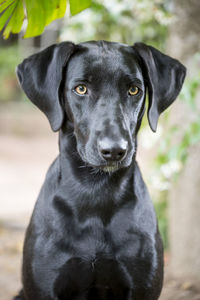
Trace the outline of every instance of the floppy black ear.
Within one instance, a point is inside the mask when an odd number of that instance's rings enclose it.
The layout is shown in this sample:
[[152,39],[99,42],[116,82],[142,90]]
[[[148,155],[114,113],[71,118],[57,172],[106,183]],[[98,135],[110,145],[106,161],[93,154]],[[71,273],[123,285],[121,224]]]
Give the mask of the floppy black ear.
[[175,100],[179,93],[183,84],[186,73],[186,68],[178,61],[164,54],[152,47],[146,45],[142,43],[137,43],[133,46],[139,56],[141,64],[143,71],[143,75],[148,89],[149,97],[148,118],[150,127],[154,132],[156,131],[158,119],[160,114]]
[[61,128],[63,121],[64,117],[64,113],[60,102],[59,95],[60,91],[59,90],[63,75],[63,70],[70,56],[73,52],[74,48],[74,44],[70,42],[64,42],[57,45],[53,45],[40,52],[29,57],[19,64],[17,68],[17,75],[22,88],[28,97],[40,110],[44,112],[48,119],[50,123],[51,127],[53,131],[57,131]]

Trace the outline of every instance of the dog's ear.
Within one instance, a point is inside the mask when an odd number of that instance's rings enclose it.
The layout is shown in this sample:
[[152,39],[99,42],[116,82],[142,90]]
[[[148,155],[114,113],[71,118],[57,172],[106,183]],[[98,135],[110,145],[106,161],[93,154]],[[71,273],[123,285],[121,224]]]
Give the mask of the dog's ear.
[[158,119],[160,114],[175,100],[179,93],[181,89],[186,73],[186,68],[178,61],[164,54],[152,47],[146,45],[142,43],[135,43],[134,48],[139,58],[143,72],[145,83],[148,89],[149,102],[148,111],[148,118],[149,124],[151,128],[154,132],[156,131]]
[[63,76],[63,71],[71,54],[73,53],[74,49],[74,44],[70,42],[64,42],[57,45],[53,45],[38,53],[31,56],[23,61],[17,68],[17,74],[20,84],[27,96],[40,110],[44,112],[48,119],[50,123],[51,127],[53,131],[57,131],[61,128],[64,118],[64,113],[60,101],[60,87]]

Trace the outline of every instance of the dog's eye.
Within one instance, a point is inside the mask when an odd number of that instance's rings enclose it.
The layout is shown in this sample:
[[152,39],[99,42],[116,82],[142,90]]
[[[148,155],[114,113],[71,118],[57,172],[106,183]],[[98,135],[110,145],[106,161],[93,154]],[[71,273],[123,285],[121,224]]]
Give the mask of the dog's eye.
[[78,85],[75,89],[75,90],[78,94],[83,95],[87,93],[87,87],[84,85]]
[[139,92],[139,88],[136,86],[132,86],[130,87],[128,93],[129,91],[129,95],[133,96],[138,94]]

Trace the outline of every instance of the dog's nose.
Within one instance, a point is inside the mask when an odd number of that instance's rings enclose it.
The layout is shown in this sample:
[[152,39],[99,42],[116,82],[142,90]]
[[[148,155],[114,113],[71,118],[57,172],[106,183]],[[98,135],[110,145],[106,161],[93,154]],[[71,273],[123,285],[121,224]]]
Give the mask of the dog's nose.
[[126,140],[122,139],[121,140],[116,142],[111,140],[107,138],[105,138],[99,141],[99,151],[102,157],[103,158],[107,161],[121,161],[126,155],[128,146],[128,142]]

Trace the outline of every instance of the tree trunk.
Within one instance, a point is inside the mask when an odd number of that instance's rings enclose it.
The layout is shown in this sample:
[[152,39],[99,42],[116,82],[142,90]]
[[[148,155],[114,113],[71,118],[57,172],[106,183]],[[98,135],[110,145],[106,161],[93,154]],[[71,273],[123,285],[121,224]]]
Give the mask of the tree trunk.
[[[189,148],[189,156],[179,177],[178,182],[174,184],[169,196],[170,235],[169,233],[171,257],[170,255],[171,269],[174,277],[186,280],[191,282],[199,287],[200,285],[200,145]],[[193,57],[196,52],[200,52],[200,0],[176,0],[174,3],[174,8],[177,19],[175,23],[172,25],[168,43],[169,53],[181,61],[188,69],[188,76],[192,76],[196,71],[192,66]],[[172,122],[177,124],[182,128],[191,117],[192,111],[186,110],[183,111],[183,104],[178,100],[172,109]],[[198,68],[199,75],[199,65]]]

